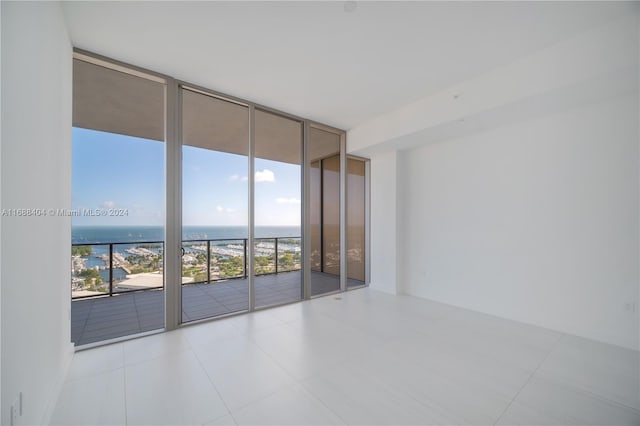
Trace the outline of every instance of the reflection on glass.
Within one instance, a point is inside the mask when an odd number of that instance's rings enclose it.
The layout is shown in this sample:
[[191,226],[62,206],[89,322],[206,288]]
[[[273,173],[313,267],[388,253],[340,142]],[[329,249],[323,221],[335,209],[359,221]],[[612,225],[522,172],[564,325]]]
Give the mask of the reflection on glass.
[[310,227],[309,231],[310,239],[310,263],[312,271],[322,272],[322,242],[321,221],[322,217],[321,206],[321,195],[322,193],[320,160],[310,162]]
[[187,322],[249,309],[249,296],[247,275],[248,203],[248,150],[249,120],[247,107],[210,96],[183,89],[182,94],[183,103],[182,196],[183,237],[182,274],[182,321]]
[[347,283],[348,287],[360,286],[365,284],[365,162],[361,160],[349,158],[347,160],[347,274]]
[[255,237],[253,253],[254,257],[255,289],[255,307],[261,307],[292,302],[302,299],[301,244],[301,167],[302,145],[302,123],[266,111],[256,110],[255,117],[255,182],[254,197]]
[[322,186],[323,190],[322,207],[322,219],[323,272],[325,273],[339,276],[340,272],[340,156],[336,155],[322,160]]
[[309,138],[310,168],[310,227],[311,292],[312,296],[340,290],[340,135],[311,127]]

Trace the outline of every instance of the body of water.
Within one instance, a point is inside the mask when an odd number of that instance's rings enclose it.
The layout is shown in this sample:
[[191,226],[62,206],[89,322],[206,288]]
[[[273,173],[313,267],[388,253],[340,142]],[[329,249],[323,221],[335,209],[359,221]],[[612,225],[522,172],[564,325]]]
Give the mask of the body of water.
[[[160,241],[164,240],[164,228],[160,226],[73,226],[72,231],[72,244],[81,244],[139,242]],[[248,227],[200,226],[184,226],[182,234],[183,240],[215,239],[240,239],[248,237]],[[257,226],[255,230],[255,238],[289,237],[300,237],[301,233],[300,227],[292,226],[273,226],[265,227]]]

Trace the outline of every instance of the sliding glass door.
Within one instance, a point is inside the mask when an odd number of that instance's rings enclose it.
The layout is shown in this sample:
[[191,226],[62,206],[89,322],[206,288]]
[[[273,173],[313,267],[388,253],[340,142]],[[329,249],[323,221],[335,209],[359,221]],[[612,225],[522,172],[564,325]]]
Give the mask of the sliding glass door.
[[310,285],[311,297],[341,290],[341,148],[340,135],[323,129],[311,127],[309,134],[308,145],[310,174],[310,246],[311,280]]
[[[264,110],[256,109],[210,94],[183,87],[181,91],[182,109],[182,182],[181,323],[248,310],[252,306],[258,308],[298,301],[304,297],[302,271],[302,164],[303,122]],[[253,133],[253,156],[250,155],[251,139],[249,133]]]
[[301,207],[303,127],[301,122],[269,112],[256,109],[255,113],[254,204],[254,244],[253,257],[256,308],[298,301],[303,298],[302,251]]
[[181,322],[187,322],[242,311],[249,310],[249,286],[247,266],[248,241],[249,163],[249,110],[247,106],[187,89],[182,89],[182,224],[181,281],[182,297]]
[[355,158],[347,158],[347,176],[346,191],[347,215],[346,220],[347,242],[346,252],[347,262],[347,288],[353,288],[366,285],[367,227],[367,190],[366,171],[367,165],[366,160]]

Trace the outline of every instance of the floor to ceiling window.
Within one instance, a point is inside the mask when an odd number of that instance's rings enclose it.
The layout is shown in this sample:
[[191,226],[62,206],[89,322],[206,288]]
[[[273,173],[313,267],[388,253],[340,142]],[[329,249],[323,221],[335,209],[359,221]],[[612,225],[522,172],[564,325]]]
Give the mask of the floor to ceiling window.
[[347,286],[351,288],[366,285],[366,280],[367,232],[366,233],[367,217],[367,189],[366,173],[367,165],[366,160],[357,158],[347,158],[346,208],[347,214],[346,222],[347,240]]
[[341,184],[341,150],[340,135],[323,129],[311,127],[309,136],[310,196],[311,200],[310,204],[311,272],[311,296],[339,291],[341,287]]
[[254,240],[255,304],[256,308],[296,301],[303,299],[302,249],[301,219],[303,126],[301,122],[272,113],[256,109],[255,114],[254,203]]
[[248,239],[248,206],[249,110],[246,106],[183,88],[181,92],[182,104],[182,225],[182,323],[249,309],[249,289],[247,265]]
[[345,132],[180,82],[168,77],[77,51],[74,58],[73,209],[68,213],[73,219],[72,270],[72,341],[79,346],[159,329],[173,329],[181,324],[293,302],[366,284],[367,210],[367,160],[346,157]]
[[71,286],[72,301],[71,339],[77,345],[87,344],[164,327],[163,264],[164,250],[164,106],[165,86],[163,80],[102,66],[74,58],[73,115],[72,210],[66,213],[72,217],[72,279]]

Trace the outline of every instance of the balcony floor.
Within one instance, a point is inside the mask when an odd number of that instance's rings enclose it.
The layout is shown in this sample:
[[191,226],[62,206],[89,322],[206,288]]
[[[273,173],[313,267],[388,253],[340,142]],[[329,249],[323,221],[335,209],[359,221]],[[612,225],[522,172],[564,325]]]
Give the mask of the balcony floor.
[[[159,289],[120,294],[116,296],[76,300],[72,301],[71,339],[77,346],[163,328],[164,324],[164,290]],[[248,310],[248,279],[236,279],[212,283],[184,285],[182,295],[182,321],[187,322],[230,313]],[[255,280],[255,298],[257,307],[277,305],[301,300],[301,271],[295,271],[269,275],[257,276]],[[335,291],[340,287],[337,277],[312,271],[312,296]],[[361,281],[347,280],[350,288],[364,285]]]

